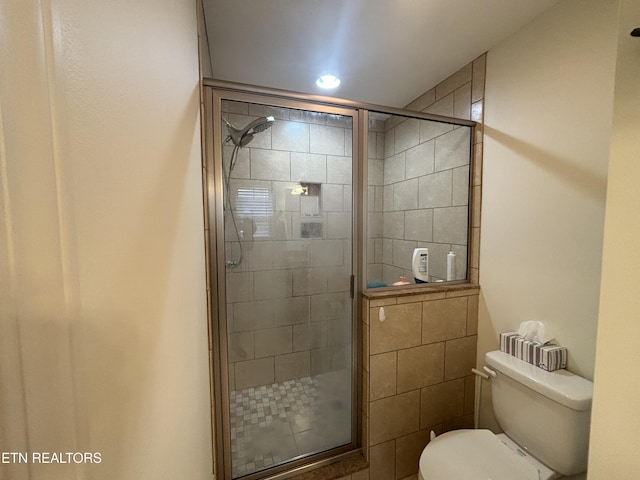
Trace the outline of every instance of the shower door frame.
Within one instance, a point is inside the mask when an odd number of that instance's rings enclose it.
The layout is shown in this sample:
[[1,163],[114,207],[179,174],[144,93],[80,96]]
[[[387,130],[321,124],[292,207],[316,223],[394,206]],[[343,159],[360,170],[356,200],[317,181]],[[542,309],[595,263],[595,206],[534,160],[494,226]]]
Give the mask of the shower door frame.
[[329,98],[295,94],[288,92],[205,79],[203,90],[204,105],[203,138],[204,149],[203,179],[205,196],[205,242],[207,246],[210,357],[212,376],[211,386],[214,448],[214,468],[217,478],[232,480],[230,424],[230,409],[227,346],[226,284],[222,145],[224,140],[213,132],[222,132],[221,100],[231,100],[272,106],[348,116],[352,117],[352,213],[351,264],[351,317],[352,321],[351,364],[351,443],[319,453],[297,457],[280,465],[243,476],[243,480],[254,480],[260,478],[284,478],[361,453],[361,359],[361,334],[360,315],[361,273],[363,269],[363,190],[366,177],[366,163],[359,160],[366,156],[366,137],[360,134],[360,125],[367,125],[367,111],[357,108],[356,104],[341,103]]

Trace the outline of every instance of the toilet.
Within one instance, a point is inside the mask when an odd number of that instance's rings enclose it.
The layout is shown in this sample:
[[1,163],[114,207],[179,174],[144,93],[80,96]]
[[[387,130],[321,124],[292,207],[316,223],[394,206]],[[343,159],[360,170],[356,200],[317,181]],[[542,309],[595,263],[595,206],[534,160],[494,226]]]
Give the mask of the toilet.
[[496,435],[489,430],[458,430],[447,432],[431,440],[422,453],[419,462],[419,480],[553,480],[561,478],[584,478],[583,474],[587,468],[587,461],[593,382],[564,370],[548,372],[502,351],[491,351],[484,356],[488,367],[484,369],[489,373],[494,414],[504,433]]

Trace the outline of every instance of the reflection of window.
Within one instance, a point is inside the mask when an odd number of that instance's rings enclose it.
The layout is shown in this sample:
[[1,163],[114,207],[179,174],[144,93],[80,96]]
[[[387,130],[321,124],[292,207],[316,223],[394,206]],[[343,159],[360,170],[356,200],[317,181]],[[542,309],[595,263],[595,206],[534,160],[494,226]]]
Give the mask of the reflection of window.
[[254,223],[254,238],[270,238],[272,235],[272,228],[273,206],[271,193],[268,188],[253,188],[239,187],[237,190],[237,212],[239,217],[250,217]]

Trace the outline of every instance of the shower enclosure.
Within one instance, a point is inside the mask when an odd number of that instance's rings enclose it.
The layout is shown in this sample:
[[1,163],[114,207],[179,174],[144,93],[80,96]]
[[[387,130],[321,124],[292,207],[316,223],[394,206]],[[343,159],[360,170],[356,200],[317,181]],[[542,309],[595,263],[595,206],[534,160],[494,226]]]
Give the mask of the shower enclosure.
[[[216,473],[225,479],[285,476],[356,453],[362,443],[360,360],[359,294],[371,278],[393,277],[405,264],[382,266],[383,245],[393,247],[395,232],[382,227],[388,201],[376,198],[410,173],[403,163],[401,174],[382,166],[385,156],[392,156],[407,138],[401,126],[392,136],[388,130],[403,123],[391,118],[384,133],[386,113],[371,114],[364,106],[349,102],[211,81],[205,81],[205,180],[207,223],[214,412],[216,440]],[[401,194],[393,207],[393,192],[389,209],[395,217],[401,209],[413,209],[402,218],[419,218],[418,201],[405,200]],[[406,232],[395,249],[403,252],[419,241]],[[455,242],[464,261],[461,278],[466,278],[466,238]],[[442,119],[422,119],[417,131],[429,131],[427,123],[443,125]],[[458,125],[457,137],[468,143],[470,127]],[[434,169],[416,168],[426,183]],[[452,242],[445,239],[441,251],[452,249]],[[438,134],[450,132],[454,127],[449,125]],[[416,192],[422,180],[415,176]],[[435,242],[433,235],[420,241]],[[422,201],[421,207],[435,207]],[[467,146],[467,184],[469,151]],[[457,231],[458,239],[467,235]]]

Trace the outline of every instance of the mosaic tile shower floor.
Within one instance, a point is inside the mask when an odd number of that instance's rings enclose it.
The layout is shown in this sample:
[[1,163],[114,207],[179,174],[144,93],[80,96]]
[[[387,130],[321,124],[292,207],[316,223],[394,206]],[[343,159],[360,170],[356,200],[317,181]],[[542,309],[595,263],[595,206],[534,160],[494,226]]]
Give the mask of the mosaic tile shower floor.
[[351,439],[351,399],[349,371],[344,370],[235,391],[230,394],[231,451],[232,455],[232,476],[236,478],[280,464],[297,457],[315,453],[349,443]]

